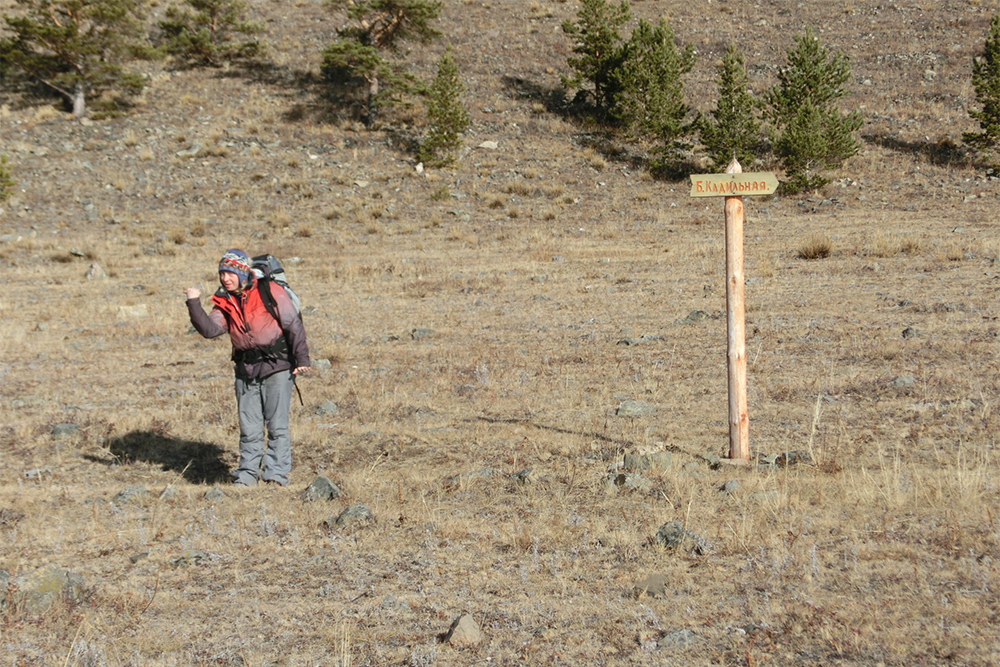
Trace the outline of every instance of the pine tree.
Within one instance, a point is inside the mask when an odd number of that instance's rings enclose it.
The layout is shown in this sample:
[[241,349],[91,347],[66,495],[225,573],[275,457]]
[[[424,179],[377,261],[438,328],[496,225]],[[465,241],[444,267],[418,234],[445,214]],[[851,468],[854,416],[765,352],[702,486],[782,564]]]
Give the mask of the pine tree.
[[440,166],[455,161],[454,153],[461,145],[461,134],[468,129],[470,122],[469,114],[459,99],[464,90],[450,46],[442,56],[439,62],[437,74],[431,85],[427,102],[429,130],[428,134],[420,148],[420,160],[431,166]]
[[982,53],[972,61],[972,83],[980,110],[969,109],[969,115],[979,123],[982,133],[964,133],[963,140],[969,145],[982,150],[993,148],[1000,139],[1000,15],[995,15],[992,19]]
[[12,36],[0,42],[0,55],[6,80],[9,70],[16,70],[63,96],[70,105],[75,116],[81,117],[87,114],[87,100],[114,89],[126,95],[138,94],[144,87],[141,75],[125,71],[125,65],[136,58],[151,56],[151,50],[144,38],[143,9],[142,0],[16,0],[26,10],[18,16],[5,15],[4,20]]
[[0,154],[0,201],[6,200],[10,195],[17,182],[13,177],[10,169],[8,156],[4,154]]
[[710,113],[711,119],[703,118],[699,126],[701,141],[705,146],[716,170],[722,172],[734,157],[744,166],[749,166],[756,158],[753,148],[760,139],[761,122],[757,119],[757,105],[748,90],[748,80],[744,58],[731,43],[716,74],[719,96],[715,109]]
[[603,114],[610,109],[617,92],[615,72],[621,67],[623,43],[619,30],[631,18],[629,3],[624,0],[617,6],[609,4],[606,0],[582,0],[575,23],[567,20],[562,25],[562,30],[574,41],[573,52],[579,56],[567,60],[568,65],[576,71],[575,76],[563,78],[563,85],[569,88],[578,88],[584,80],[594,85],[594,99],[597,107]]
[[241,0],[184,0],[184,7],[173,4],[167,8],[164,20],[159,22],[165,49],[168,53],[177,56],[190,65],[221,66],[225,61],[242,60],[255,57],[261,53],[261,46],[255,38],[237,42],[236,35],[253,36],[263,31],[262,25],[244,20],[247,4]]
[[650,137],[658,145],[655,150],[660,167],[667,167],[676,160],[680,151],[688,145],[685,140],[692,132],[697,119],[691,119],[691,107],[684,103],[682,76],[691,71],[696,60],[691,45],[680,51],[675,46],[673,30],[664,19],[656,27],[645,20],[641,20],[624,47],[622,65],[612,74],[618,90],[612,105],[612,114],[634,133]]
[[330,5],[347,7],[347,17],[357,23],[338,30],[338,38],[324,50],[323,74],[328,82],[338,88],[350,87],[358,78],[365,83],[365,122],[369,126],[375,121],[378,104],[396,104],[404,95],[424,92],[422,86],[408,71],[403,63],[390,61],[382,53],[397,53],[400,41],[416,41],[427,44],[441,35],[431,24],[440,14],[441,2],[437,0],[330,0]]
[[776,133],[773,144],[787,174],[786,191],[814,190],[829,181],[820,172],[841,166],[846,159],[856,154],[859,148],[855,133],[863,123],[861,115],[857,110],[844,115],[836,106],[837,100],[847,95],[843,85],[850,79],[850,65],[840,52],[831,56],[808,27],[805,34],[797,36],[795,46],[788,51],[788,65],[779,71],[778,82],[767,96],[770,118]]

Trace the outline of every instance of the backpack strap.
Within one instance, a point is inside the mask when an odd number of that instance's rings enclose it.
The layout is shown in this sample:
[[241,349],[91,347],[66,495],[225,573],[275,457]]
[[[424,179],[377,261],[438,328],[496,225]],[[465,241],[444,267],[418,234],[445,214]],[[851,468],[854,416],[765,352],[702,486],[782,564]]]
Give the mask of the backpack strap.
[[286,357],[291,363],[293,368],[295,367],[295,361],[288,346],[284,330],[281,324],[277,309],[277,305],[272,293],[271,288],[272,281],[269,276],[265,276],[257,279],[257,288],[264,306],[267,311],[274,319],[282,329],[282,334],[277,343],[284,346]]
[[280,319],[277,310],[277,305],[271,291],[271,279],[265,276],[257,279],[257,287],[266,310],[280,325]]

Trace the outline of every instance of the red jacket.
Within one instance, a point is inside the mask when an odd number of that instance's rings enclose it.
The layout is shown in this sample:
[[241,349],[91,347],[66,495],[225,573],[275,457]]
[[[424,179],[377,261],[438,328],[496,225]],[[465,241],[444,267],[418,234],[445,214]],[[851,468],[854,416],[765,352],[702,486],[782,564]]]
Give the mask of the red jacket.
[[[301,318],[281,285],[271,284],[271,293],[277,306],[278,320],[271,316],[263,302],[255,278],[239,295],[231,294],[220,288],[211,298],[214,307],[210,313],[204,312],[199,299],[188,299],[187,304],[192,324],[203,337],[212,338],[228,332],[232,342],[237,373],[248,379],[262,378],[290,368],[310,365],[309,351]],[[273,354],[274,348],[283,336],[287,344],[288,354]],[[257,352],[265,352],[263,359]]]

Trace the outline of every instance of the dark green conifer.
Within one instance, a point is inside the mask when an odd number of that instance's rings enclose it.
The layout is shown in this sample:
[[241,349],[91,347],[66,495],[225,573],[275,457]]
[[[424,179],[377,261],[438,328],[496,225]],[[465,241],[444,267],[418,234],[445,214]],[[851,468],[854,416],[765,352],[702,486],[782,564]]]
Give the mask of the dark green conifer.
[[8,155],[0,155],[0,201],[4,201],[10,196],[17,182],[13,177],[10,168]]
[[602,114],[612,107],[617,90],[615,74],[622,62],[623,41],[619,30],[631,18],[628,0],[622,0],[620,4],[614,6],[605,0],[582,0],[576,22],[566,21],[562,24],[562,29],[573,41],[573,52],[578,55],[567,60],[568,65],[576,72],[573,76],[564,78],[563,85],[569,88],[579,88],[585,80],[593,85],[595,104]]
[[461,102],[461,95],[464,89],[450,46],[440,58],[437,74],[430,87],[427,103],[429,131],[420,148],[420,159],[430,166],[440,166],[454,161],[455,157],[454,153],[461,147],[461,134],[468,129],[470,122],[469,114]]
[[330,0],[330,5],[347,7],[347,17],[356,22],[338,31],[338,38],[323,51],[323,73],[328,82],[338,88],[350,87],[357,80],[364,81],[365,123],[370,126],[376,118],[378,104],[397,104],[404,95],[423,92],[423,87],[408,71],[404,63],[391,60],[384,55],[397,53],[400,41],[416,41],[425,44],[439,37],[441,33],[430,25],[440,14],[441,2],[434,0]]
[[[165,19],[159,22],[165,49],[169,53],[180,58],[188,65],[206,65],[216,67],[228,61],[243,60],[258,56],[263,51],[260,43],[252,37],[263,30],[262,25],[245,20],[247,5],[241,0],[184,0],[184,6],[173,4],[165,12]],[[249,38],[241,41],[238,35]]]
[[709,113],[712,118],[703,118],[699,126],[701,143],[705,146],[716,170],[722,172],[733,158],[737,159],[743,167],[749,167],[756,158],[753,148],[760,140],[761,123],[757,116],[757,106],[748,89],[748,81],[744,58],[731,43],[717,71],[718,98],[715,109]]
[[797,191],[817,189],[829,181],[822,172],[842,165],[845,160],[858,152],[859,144],[855,134],[863,122],[860,112],[842,113],[835,103],[847,94],[844,85],[849,79],[851,72],[847,59],[840,53],[831,55],[808,27],[805,33],[796,37],[795,46],[788,51],[788,64],[778,72],[778,82],[768,94],[769,117],[773,126],[775,151],[786,171],[785,191]]
[[654,151],[659,168],[669,167],[677,160],[679,153],[689,145],[687,139],[693,131],[697,118],[692,116],[692,110],[684,101],[682,75],[690,72],[696,60],[691,45],[678,51],[672,29],[664,19],[657,25],[641,20],[624,47],[622,64],[613,74],[617,91],[612,108],[613,115],[633,133],[651,139],[656,145]]
[[140,93],[144,85],[141,75],[127,71],[124,66],[136,58],[151,56],[152,52],[145,38],[143,0],[15,0],[24,9],[23,13],[3,17],[11,36],[0,41],[0,57],[5,82],[13,72],[22,73],[64,97],[77,118],[87,114],[87,102],[107,91],[116,91],[126,97]]
[[982,53],[972,61],[972,81],[979,110],[969,109],[969,115],[978,122],[982,132],[964,134],[963,139],[966,143],[980,150],[992,149],[1000,139],[1000,15],[995,15],[992,19]]

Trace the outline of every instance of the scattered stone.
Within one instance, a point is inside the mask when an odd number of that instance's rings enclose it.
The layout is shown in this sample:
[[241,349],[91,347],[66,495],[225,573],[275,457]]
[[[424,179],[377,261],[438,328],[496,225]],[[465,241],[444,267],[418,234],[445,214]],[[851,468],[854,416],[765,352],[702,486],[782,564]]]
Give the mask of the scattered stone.
[[339,410],[339,406],[331,400],[328,400],[314,408],[314,414],[322,416],[332,416],[338,414]]
[[679,521],[669,521],[659,528],[654,538],[654,542],[670,549],[678,549],[683,548],[693,554],[702,555],[708,552],[708,545],[705,540],[686,528]]
[[[9,528],[15,526],[25,515],[21,512],[3,507],[0,511],[0,526]],[[6,589],[0,585],[0,591],[5,590]]]
[[901,334],[904,339],[912,338],[917,335],[917,330],[912,327],[906,327]]
[[926,69],[923,73],[923,78],[927,81],[931,82],[936,80],[937,76],[937,72],[932,69]]
[[149,557],[149,552],[138,553],[130,556],[130,561],[133,565],[144,559]]
[[[82,577],[53,562],[28,574],[15,578],[13,584],[16,589],[18,601],[27,613],[34,615],[42,613],[58,600],[63,599],[76,603],[81,602],[86,592]],[[5,591],[10,589],[5,586]]]
[[217,486],[213,486],[204,493],[204,499],[211,501],[219,500],[225,497],[225,494],[222,489]]
[[463,384],[459,385],[454,385],[453,390],[458,396],[465,397],[469,397],[475,394],[477,387],[471,384]]
[[661,598],[666,597],[666,585],[668,581],[667,575],[661,574],[654,574],[637,583],[633,588],[633,594],[637,597],[647,596],[655,598],[659,597]]
[[331,500],[340,496],[340,489],[335,485],[325,476],[318,476],[301,494],[302,499],[307,502],[311,502],[321,500]]
[[635,400],[626,400],[619,404],[616,413],[618,416],[633,417],[654,415],[657,412],[655,407],[647,403]]
[[454,646],[475,646],[482,642],[483,636],[478,624],[470,614],[463,614],[455,619],[451,625],[448,631],[443,638],[443,643],[448,643]]
[[197,157],[202,152],[203,148],[202,144],[199,142],[194,142],[189,148],[176,152],[176,156],[184,158],[185,157]]
[[808,450],[793,450],[778,454],[775,460],[775,464],[781,467],[796,465],[801,464],[807,465],[813,463],[812,456]]
[[56,425],[52,429],[51,434],[55,439],[71,436],[77,434],[80,430],[76,424],[68,423],[61,423]]
[[139,304],[130,306],[124,305],[118,307],[117,312],[119,318],[129,318],[138,319],[148,317],[149,314],[147,304]]
[[183,552],[176,558],[171,561],[171,564],[176,567],[201,564],[203,561],[207,561],[211,558],[209,554],[200,550],[193,549],[191,550],[186,550]]
[[538,474],[532,469],[524,469],[512,474],[511,477],[515,482],[521,485],[531,485],[536,483],[540,480]]
[[175,498],[178,494],[178,488],[172,484],[169,484],[159,493],[158,498],[160,499],[167,500]]
[[349,506],[345,509],[334,519],[328,519],[323,522],[323,526],[328,530],[332,530],[335,528],[346,528],[350,527],[359,528],[365,527],[375,522],[375,517],[364,504],[358,503]]
[[332,367],[332,362],[328,359],[324,359],[316,359],[311,361],[313,370],[320,371],[330,370]]
[[768,490],[756,491],[748,496],[748,500],[759,503],[772,503],[777,502],[780,498],[779,491],[771,489],[773,490]]
[[694,323],[709,318],[709,314],[702,310],[694,309],[687,316],[674,321],[674,324],[685,325]]
[[482,141],[478,146],[478,148],[486,149],[490,150],[494,150],[498,149],[498,141]]
[[483,479],[489,479],[494,476],[495,470],[491,467],[487,467],[482,469],[452,476],[445,480],[446,487],[457,487],[470,482]]
[[4,234],[0,236],[0,243],[15,243],[19,242],[22,238],[22,236],[15,234]]
[[624,469],[632,471],[638,471],[655,470],[666,471],[671,467],[672,461],[672,454],[669,452],[657,452],[648,454],[626,454],[624,457]]
[[42,468],[38,469],[32,469],[24,472],[22,476],[26,479],[30,479],[37,478],[41,479],[44,475],[52,473],[51,469],[47,468]]
[[140,498],[148,494],[148,490],[144,486],[138,485],[129,485],[121,490],[113,496],[112,503],[118,505],[130,502],[136,498]]
[[689,630],[685,629],[679,629],[667,633],[657,641],[657,648],[685,648],[693,645],[701,640],[696,634]]
[[645,343],[658,341],[662,340],[663,337],[645,334],[639,337],[628,337],[618,340],[616,345],[633,346]]
[[724,458],[720,457],[714,467],[720,468],[741,467],[749,467],[750,464],[748,460],[736,458],[738,459]]
[[434,334],[434,330],[427,328],[414,328],[411,332],[411,336],[414,341],[418,341],[431,336]]
[[719,491],[721,495],[732,495],[739,489],[740,485],[739,481],[735,480],[728,480],[720,487]]
[[606,480],[608,485],[618,489],[625,489],[633,491],[648,491],[651,487],[650,481],[646,478],[640,475],[632,473],[622,473],[611,473]]
[[906,389],[911,388],[915,386],[915,378],[912,376],[900,376],[895,379],[891,382],[891,386],[896,389]]
[[80,258],[86,257],[86,253],[82,251],[77,248],[74,247],[70,249],[70,254],[77,257],[82,257]]
[[103,280],[109,278],[103,268],[96,263],[91,263],[85,274],[85,278],[89,280]]
[[369,181],[365,180],[356,180],[352,183],[360,188],[364,188],[368,186],[369,185]]
[[424,171],[424,166],[422,162],[421,162],[416,166],[415,170],[417,174],[422,174]]

